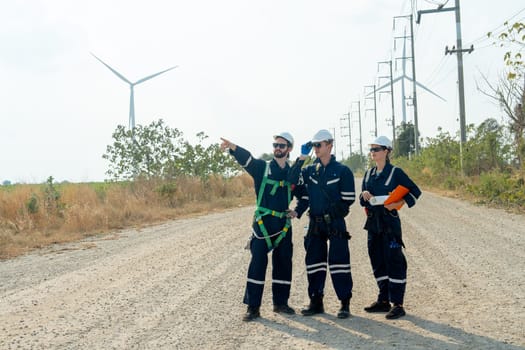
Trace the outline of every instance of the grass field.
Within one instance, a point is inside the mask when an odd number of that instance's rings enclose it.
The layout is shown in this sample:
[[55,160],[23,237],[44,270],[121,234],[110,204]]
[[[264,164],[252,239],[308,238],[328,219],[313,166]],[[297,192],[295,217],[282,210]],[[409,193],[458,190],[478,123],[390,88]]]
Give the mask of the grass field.
[[22,185],[0,186],[0,259],[10,258],[47,245],[78,240],[91,235],[137,226],[145,226],[198,213],[204,213],[245,204],[254,203],[253,181],[248,174],[226,179],[214,177],[205,181],[195,178],[181,178],[174,182],[148,181],[139,181],[127,183],[102,183],[54,184],[50,181],[40,185]]

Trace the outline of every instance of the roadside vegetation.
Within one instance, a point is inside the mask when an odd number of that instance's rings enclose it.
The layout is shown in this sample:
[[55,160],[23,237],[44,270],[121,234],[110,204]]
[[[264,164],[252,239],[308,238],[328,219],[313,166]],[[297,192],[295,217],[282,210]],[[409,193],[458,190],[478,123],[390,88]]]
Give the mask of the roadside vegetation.
[[184,139],[181,131],[167,127],[161,119],[146,126],[137,126],[132,132],[119,125],[113,135],[114,141],[103,156],[110,164],[106,174],[108,178],[107,182],[78,184],[66,183],[55,183],[52,176],[43,184],[5,184],[0,187],[0,259],[16,256],[31,250],[52,244],[73,241],[89,236],[132,227],[136,228],[190,215],[208,213],[254,202],[253,182],[250,176],[242,173],[241,169],[228,154],[221,151],[217,143],[206,147],[202,145],[206,137],[203,133],[198,134],[199,144],[194,146]]
[[[203,133],[198,134],[198,145],[193,145],[185,140],[181,131],[169,127],[161,119],[146,126],[138,126],[131,131],[119,125],[113,134],[114,143],[108,146],[103,158],[109,162],[106,182],[81,184],[55,183],[51,175],[44,184],[11,184],[6,180],[0,188],[0,259],[10,258],[50,244],[75,241],[85,237],[132,227],[136,228],[190,215],[206,213],[254,203],[253,181],[228,154],[221,151],[218,144],[203,145],[208,137]],[[475,202],[525,213],[525,66],[521,57],[525,40],[525,25],[521,23],[507,24],[507,30],[495,38],[495,44],[510,46],[504,58],[506,72],[498,82],[486,82],[479,90],[500,105],[505,117],[502,121],[490,117],[479,125],[468,125],[466,144],[460,144],[459,136],[440,131],[436,137],[416,140],[414,127],[410,122],[397,127],[394,145],[393,163],[401,167],[425,190],[433,190],[466,198]],[[353,154],[343,161],[351,168],[356,176],[361,176],[369,165],[368,157],[361,154]],[[421,152],[413,154],[416,141]],[[272,158],[266,153],[263,158]]]
[[247,174],[227,178],[211,176],[206,181],[193,177],[180,177],[174,182],[166,182],[159,180],[139,180],[131,182],[117,182],[74,184],[53,184],[51,176],[45,184],[0,186],[0,259],[10,258],[34,249],[57,243],[70,242],[101,233],[109,233],[128,228],[139,229],[144,226],[193,215],[218,211],[254,203],[253,181]]

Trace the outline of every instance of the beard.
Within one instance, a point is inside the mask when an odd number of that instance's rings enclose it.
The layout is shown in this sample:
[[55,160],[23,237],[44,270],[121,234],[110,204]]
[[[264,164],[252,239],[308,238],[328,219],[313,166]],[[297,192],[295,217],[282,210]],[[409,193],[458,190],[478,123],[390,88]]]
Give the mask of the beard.
[[275,151],[274,153],[274,157],[277,158],[283,158],[287,156],[287,154],[279,151]]

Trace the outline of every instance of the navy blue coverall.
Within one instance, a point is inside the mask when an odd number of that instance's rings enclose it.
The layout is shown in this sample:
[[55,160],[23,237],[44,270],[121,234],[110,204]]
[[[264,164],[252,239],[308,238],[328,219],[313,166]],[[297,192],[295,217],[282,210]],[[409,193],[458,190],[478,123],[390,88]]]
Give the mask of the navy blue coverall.
[[[268,253],[273,250],[272,257],[272,292],[274,305],[286,305],[289,299],[292,276],[292,256],[293,252],[291,224],[284,235],[282,231],[290,219],[286,218],[289,202],[289,188],[286,181],[290,179],[292,168],[288,164],[282,169],[274,159],[270,161],[266,170],[267,164],[265,160],[255,158],[244,148],[237,146],[235,151],[229,150],[240,165],[253,177],[256,196],[258,196],[267,170],[267,178],[280,182],[282,186],[266,184],[263,195],[260,199],[260,206],[272,210],[277,214],[282,213],[282,217],[269,214],[261,217],[264,226],[273,243],[282,236],[276,247],[269,247],[255,216],[252,227],[253,233],[250,243],[251,259],[248,270],[246,288],[244,298],[244,303],[252,307],[259,307],[261,304],[268,261]],[[296,171],[294,178],[298,178],[297,172],[301,169],[299,165]]]
[[[346,227],[345,217],[349,212],[349,206],[355,202],[355,187],[353,173],[348,167],[336,161],[335,157],[332,155],[329,163],[325,167],[318,159],[303,169],[301,175],[296,194],[299,199],[295,210],[300,218],[309,206],[309,224],[308,231],[304,239],[304,244],[306,251],[305,261],[308,281],[308,293],[310,298],[323,297],[327,270],[329,269],[333,285],[339,300],[349,300],[352,296],[352,289],[353,285],[350,262],[350,254],[348,242],[350,237]],[[328,248],[328,239],[330,243]]]
[[[389,211],[382,205],[372,206],[369,201],[365,201],[361,194],[359,203],[366,208],[367,220],[364,228],[368,231],[368,251],[374,275],[379,289],[377,302],[391,302],[402,306],[406,287],[407,269],[407,262],[402,250],[404,246],[398,210]],[[409,189],[409,193],[403,197],[408,207],[414,206],[422,193],[418,187],[401,168],[395,167],[388,161],[383,169],[379,174],[376,167],[369,169],[364,176],[362,184],[362,191],[368,191],[374,196],[389,195],[399,184]]]

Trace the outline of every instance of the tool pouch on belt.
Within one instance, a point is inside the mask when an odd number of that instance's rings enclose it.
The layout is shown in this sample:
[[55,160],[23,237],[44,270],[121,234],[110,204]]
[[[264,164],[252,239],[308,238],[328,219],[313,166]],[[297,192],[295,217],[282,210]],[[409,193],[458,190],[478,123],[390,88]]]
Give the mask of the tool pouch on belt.
[[310,223],[308,229],[307,236],[319,236],[325,239],[329,238],[334,237],[344,238],[349,240],[352,236],[345,230],[341,230],[337,228],[337,223],[334,223],[331,216],[328,214],[321,216],[310,216]]
[[401,224],[397,210],[388,211],[385,207],[370,209],[367,212],[367,219],[365,223],[364,228],[368,231],[375,234],[386,234],[390,241],[394,241],[404,247],[404,244],[402,240],[402,235]]

